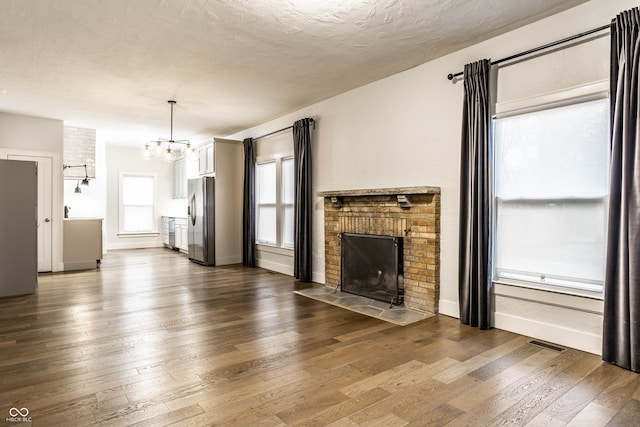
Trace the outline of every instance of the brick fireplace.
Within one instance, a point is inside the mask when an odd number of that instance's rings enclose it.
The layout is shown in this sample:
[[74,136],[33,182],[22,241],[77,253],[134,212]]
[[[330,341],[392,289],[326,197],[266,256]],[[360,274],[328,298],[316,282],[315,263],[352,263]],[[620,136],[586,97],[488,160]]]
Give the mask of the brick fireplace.
[[340,233],[353,233],[403,237],[404,305],[409,308],[431,313],[438,313],[440,278],[440,188],[427,186],[360,190],[328,191],[318,192],[317,195],[324,198],[325,262],[325,279],[327,287],[338,287],[341,279],[341,260]]

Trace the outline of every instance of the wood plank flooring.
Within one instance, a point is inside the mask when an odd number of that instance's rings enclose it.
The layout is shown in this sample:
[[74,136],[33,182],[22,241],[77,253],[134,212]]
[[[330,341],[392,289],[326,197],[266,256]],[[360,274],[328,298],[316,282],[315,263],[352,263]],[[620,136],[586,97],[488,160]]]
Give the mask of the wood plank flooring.
[[[241,266],[203,267],[188,261],[185,256],[165,249],[110,251],[99,270],[41,275],[37,295],[0,299],[0,424],[45,426],[165,426],[271,426],[294,425],[317,426],[487,426],[510,425],[543,426],[640,426],[640,375],[603,363],[598,356],[570,349],[559,353],[530,344],[528,338],[500,330],[482,331],[459,324],[458,320],[440,315],[406,326],[396,326],[292,293],[309,286],[282,275]],[[10,408],[28,408],[31,423],[7,423]]]

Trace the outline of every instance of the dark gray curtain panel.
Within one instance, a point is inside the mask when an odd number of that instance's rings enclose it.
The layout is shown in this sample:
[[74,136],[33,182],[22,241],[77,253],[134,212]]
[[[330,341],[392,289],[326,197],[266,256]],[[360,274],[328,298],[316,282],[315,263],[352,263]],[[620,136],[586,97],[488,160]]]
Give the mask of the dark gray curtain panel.
[[459,303],[461,323],[484,329],[492,328],[491,286],[490,269],[490,189],[489,138],[491,114],[490,79],[490,60],[482,60],[465,66],[464,71],[464,96],[461,151],[460,211],[459,246]]
[[611,72],[610,76],[611,90],[611,151],[609,215],[604,294],[603,357],[605,361],[640,373],[640,183],[640,149],[638,142],[640,131],[640,111],[638,107],[640,60],[640,13],[637,7],[618,15],[611,23]]
[[313,201],[312,186],[312,163],[311,136],[310,129],[311,119],[306,118],[296,121],[293,125],[294,149],[294,190],[295,194],[294,215],[294,278],[303,281],[311,281],[312,277],[312,205]]
[[252,138],[248,138],[243,141],[244,147],[244,178],[243,201],[243,265],[252,267],[256,265],[256,254],[255,247],[256,229],[255,206],[255,165],[256,161],[255,142]]

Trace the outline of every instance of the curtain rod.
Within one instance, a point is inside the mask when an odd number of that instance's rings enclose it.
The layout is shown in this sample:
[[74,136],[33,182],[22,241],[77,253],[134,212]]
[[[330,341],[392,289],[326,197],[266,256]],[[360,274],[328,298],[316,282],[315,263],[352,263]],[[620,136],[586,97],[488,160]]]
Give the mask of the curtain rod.
[[[602,31],[610,28],[610,25],[605,25],[600,27],[553,42],[519,53],[503,58],[491,62],[491,65],[495,65],[500,63],[543,50],[564,43],[584,37],[588,35]],[[464,74],[464,71],[453,74],[448,74],[447,79],[452,80],[456,77],[460,76]]]
[[[254,141],[260,139],[273,135],[277,133],[285,131],[293,128],[293,126],[289,126],[266,134],[253,138]],[[315,128],[315,123],[313,118],[310,118],[310,122],[314,124],[314,130]]]

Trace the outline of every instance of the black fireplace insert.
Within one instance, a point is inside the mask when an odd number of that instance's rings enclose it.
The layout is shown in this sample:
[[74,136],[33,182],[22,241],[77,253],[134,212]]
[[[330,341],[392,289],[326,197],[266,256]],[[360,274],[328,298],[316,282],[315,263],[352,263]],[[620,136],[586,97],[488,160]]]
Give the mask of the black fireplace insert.
[[341,233],[341,291],[351,293],[397,305],[403,304],[403,237],[345,233]]

